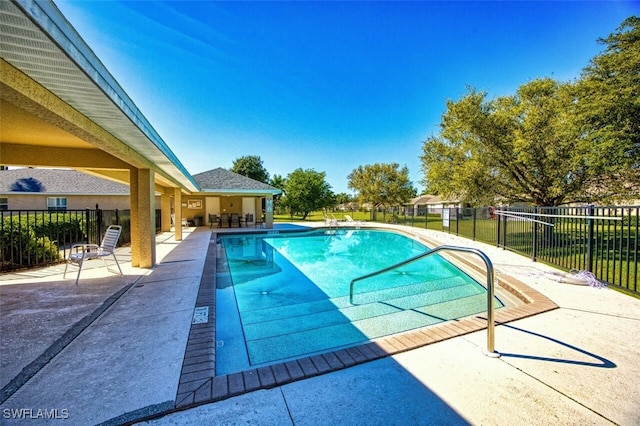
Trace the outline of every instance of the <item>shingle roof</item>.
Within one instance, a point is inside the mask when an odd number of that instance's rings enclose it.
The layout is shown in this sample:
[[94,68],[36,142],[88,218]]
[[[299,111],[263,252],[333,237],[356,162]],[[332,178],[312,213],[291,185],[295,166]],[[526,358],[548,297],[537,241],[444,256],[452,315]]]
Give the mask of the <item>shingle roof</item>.
[[75,195],[128,195],[130,191],[127,185],[73,170],[26,168],[21,169],[0,170],[0,193],[5,194],[28,193],[62,194]]
[[[33,193],[80,195],[88,194],[95,195],[128,195],[130,191],[127,185],[73,170],[26,168],[0,171],[0,194]],[[222,168],[218,168],[192,176],[204,192],[271,194],[280,194],[281,190],[269,185]]]
[[281,190],[267,184],[230,171],[223,168],[217,168],[208,171],[193,175],[194,180],[197,182],[203,192],[241,192],[250,193],[248,192],[279,194]]
[[413,205],[427,205],[431,204],[450,203],[458,203],[458,200],[449,200],[443,199],[443,197],[439,195],[425,194],[417,197],[410,200],[408,204]]

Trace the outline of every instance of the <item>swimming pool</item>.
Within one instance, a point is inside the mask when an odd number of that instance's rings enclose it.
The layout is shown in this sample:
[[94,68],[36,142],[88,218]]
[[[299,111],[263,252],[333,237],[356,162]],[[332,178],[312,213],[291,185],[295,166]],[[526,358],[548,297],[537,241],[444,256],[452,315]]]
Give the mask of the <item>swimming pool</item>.
[[[360,344],[378,338],[486,311],[486,289],[455,266],[438,256],[428,257],[358,283],[354,290],[354,304],[349,304],[349,285],[352,279],[387,267],[427,251],[428,247],[404,235],[389,231],[366,229],[339,229],[292,233],[274,233],[219,236],[222,249],[219,255],[226,258],[228,274],[218,274],[216,296],[216,376]],[[504,306],[497,298],[496,307]]]

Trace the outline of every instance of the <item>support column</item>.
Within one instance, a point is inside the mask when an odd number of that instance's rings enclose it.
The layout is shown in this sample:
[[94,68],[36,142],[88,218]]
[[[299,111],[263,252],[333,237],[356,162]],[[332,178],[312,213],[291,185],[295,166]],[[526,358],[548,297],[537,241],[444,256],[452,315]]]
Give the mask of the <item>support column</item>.
[[170,188],[164,188],[164,191],[161,195],[161,232],[170,232],[171,228],[171,195],[173,194],[173,190]]
[[273,228],[273,196],[269,194],[266,198],[265,203],[265,216],[266,228],[270,229]]
[[180,188],[174,188],[174,215],[175,221],[174,219],[175,239],[177,241],[182,241],[182,194]]
[[138,176],[139,224],[140,241],[139,254],[139,267],[148,268],[155,266],[156,254],[156,241],[155,204],[155,186],[154,182],[155,178],[153,169],[138,169]]
[[154,172],[149,169],[138,169],[132,168],[130,174],[131,227],[130,225],[131,237],[131,246],[132,266],[146,268],[152,267],[155,263],[156,256],[155,237],[155,205],[154,182]]
[[139,225],[140,220],[139,217],[138,183],[138,169],[132,167],[130,170],[130,232],[131,240],[130,244],[131,248],[131,258],[132,266],[137,268],[140,264],[139,253],[140,242]]

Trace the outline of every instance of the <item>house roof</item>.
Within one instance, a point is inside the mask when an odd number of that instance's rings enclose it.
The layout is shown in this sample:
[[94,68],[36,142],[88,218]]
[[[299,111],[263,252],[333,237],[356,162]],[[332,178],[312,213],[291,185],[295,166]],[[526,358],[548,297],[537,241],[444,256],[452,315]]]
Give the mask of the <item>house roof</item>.
[[460,201],[456,200],[451,200],[443,199],[443,197],[439,195],[425,194],[417,197],[410,200],[408,204],[411,205],[425,205],[440,204],[444,203],[446,204],[457,203]]
[[217,168],[208,171],[193,175],[194,179],[200,187],[202,192],[209,192],[222,193],[227,195],[240,194],[254,194],[263,195],[268,194],[277,195],[281,193],[281,190],[272,186],[236,173],[230,171],[223,168]]
[[0,170],[0,194],[40,193],[54,195],[129,195],[128,185],[109,180],[73,170],[51,169],[25,168],[21,169]]

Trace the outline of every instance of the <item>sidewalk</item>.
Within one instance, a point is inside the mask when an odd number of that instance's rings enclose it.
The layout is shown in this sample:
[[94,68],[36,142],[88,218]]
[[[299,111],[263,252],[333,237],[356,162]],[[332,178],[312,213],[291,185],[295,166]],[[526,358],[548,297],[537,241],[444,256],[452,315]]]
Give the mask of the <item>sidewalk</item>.
[[[61,273],[31,283],[27,280],[4,280],[0,290],[2,305],[2,391],[15,374],[33,376],[0,406],[3,424],[18,424],[46,409],[56,417],[68,417],[68,423],[82,425],[97,424],[117,418],[136,418],[173,407],[188,334],[210,234],[204,230],[184,231],[183,241],[177,242],[172,238],[158,237],[158,265],[151,269],[132,268],[130,263],[122,264],[124,277],[108,273],[104,267],[83,270],[80,282],[76,287],[74,273],[63,280]],[[125,248],[116,254],[125,258],[128,254]],[[7,410],[19,410],[15,414]]]
[[[372,424],[376,425],[411,424],[640,424],[640,300],[612,290],[562,284],[549,279],[550,268],[503,250],[440,233],[424,231],[431,238],[437,238],[441,243],[472,246],[483,250],[491,259],[498,275],[511,275],[549,297],[561,308],[496,327],[496,350],[503,355],[496,360],[482,355],[487,331],[477,332],[327,374],[177,412],[142,424],[292,424],[299,425]],[[124,265],[125,278],[105,273],[104,268],[84,271],[78,287],[70,277],[62,281],[61,274],[33,279],[3,280],[0,289],[2,329],[2,371],[0,375],[3,391],[15,376],[32,376],[0,406],[0,424],[21,424],[40,413],[60,417],[46,421],[39,419],[37,424],[60,423],[63,416],[68,424],[127,424],[173,408],[194,307],[210,237],[209,228],[188,229],[182,242],[158,238],[158,265],[147,271]],[[35,374],[22,370],[44,355]],[[58,354],[46,353],[59,346]]]

